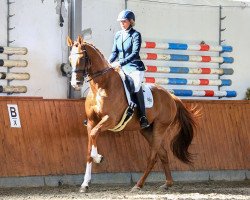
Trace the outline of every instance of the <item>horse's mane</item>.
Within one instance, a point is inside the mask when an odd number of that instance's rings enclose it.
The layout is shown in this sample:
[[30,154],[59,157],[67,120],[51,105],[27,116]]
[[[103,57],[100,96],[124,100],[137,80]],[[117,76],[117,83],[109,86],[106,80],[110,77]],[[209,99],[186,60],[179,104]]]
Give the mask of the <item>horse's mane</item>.
[[106,60],[104,61],[108,63],[108,61],[107,60],[101,51],[94,45],[90,43],[85,42],[85,44],[86,44],[94,48],[100,55],[103,60]]

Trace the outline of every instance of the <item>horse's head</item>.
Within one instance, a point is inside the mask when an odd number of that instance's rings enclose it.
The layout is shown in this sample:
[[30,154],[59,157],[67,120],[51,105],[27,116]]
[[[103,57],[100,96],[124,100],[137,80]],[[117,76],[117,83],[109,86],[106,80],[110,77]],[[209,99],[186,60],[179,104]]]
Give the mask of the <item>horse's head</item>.
[[71,64],[72,68],[71,85],[76,89],[80,89],[80,86],[82,86],[84,79],[88,74],[91,66],[91,61],[86,48],[86,43],[84,42],[82,37],[78,36],[77,41],[72,41],[68,36],[67,39],[67,43],[70,48],[71,46],[70,57],[69,55],[69,60]]
[[78,36],[77,41],[72,41],[68,36],[67,41],[69,47],[70,45],[71,49],[71,50],[69,58],[72,68],[71,85],[76,89],[80,89],[80,87],[83,83],[85,77],[88,76],[89,78],[88,82],[89,81],[101,76],[112,69],[102,53],[93,45],[83,41],[83,38],[80,36]]

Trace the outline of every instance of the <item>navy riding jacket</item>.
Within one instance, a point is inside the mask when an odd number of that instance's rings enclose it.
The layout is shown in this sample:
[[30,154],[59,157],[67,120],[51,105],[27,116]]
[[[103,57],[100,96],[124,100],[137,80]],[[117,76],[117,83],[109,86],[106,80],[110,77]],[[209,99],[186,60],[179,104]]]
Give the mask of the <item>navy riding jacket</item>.
[[132,28],[131,28],[127,35],[123,40],[122,31],[118,31],[115,36],[114,38],[114,42],[111,55],[110,54],[109,62],[111,63],[115,61],[118,57],[119,62],[122,67],[134,69],[141,71],[145,71],[145,67],[143,63],[140,58],[139,54],[141,46],[141,34],[137,31]]

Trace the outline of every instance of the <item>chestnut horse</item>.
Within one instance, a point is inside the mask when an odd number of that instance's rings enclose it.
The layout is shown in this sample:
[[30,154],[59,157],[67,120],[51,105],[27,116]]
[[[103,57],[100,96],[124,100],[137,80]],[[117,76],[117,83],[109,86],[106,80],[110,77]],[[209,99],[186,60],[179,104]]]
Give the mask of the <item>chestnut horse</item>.
[[[85,108],[87,119],[88,144],[86,172],[84,177],[84,181],[81,186],[80,192],[87,192],[91,178],[91,174],[92,162],[100,163],[103,157],[97,152],[97,138],[99,134],[113,128],[119,123],[128,104],[124,90],[122,81],[117,71],[112,68],[99,50],[93,45],[83,41],[82,37],[78,37],[77,41],[72,41],[68,36],[67,42],[71,49],[69,59],[72,66],[72,73],[71,84],[74,88],[78,88],[82,83],[84,77],[88,76],[90,86],[90,90],[86,98]],[[152,108],[145,110],[150,124],[150,128],[141,129],[138,118],[135,114],[126,126],[124,130],[138,131],[145,137],[150,147],[150,154],[145,171],[132,190],[136,191],[140,190],[143,186],[147,177],[154,166],[158,155],[163,165],[163,169],[166,176],[166,183],[161,187],[166,189],[173,185],[173,179],[170,172],[169,163],[167,152],[163,145],[164,137],[174,125],[178,125],[178,132],[171,142],[171,150],[176,157],[183,162],[188,164],[192,162],[192,155],[188,152],[188,148],[192,142],[194,130],[196,126],[196,118],[199,114],[196,108],[188,109],[183,105],[180,99],[172,95],[160,86],[155,85],[151,88],[154,100],[154,104]]]

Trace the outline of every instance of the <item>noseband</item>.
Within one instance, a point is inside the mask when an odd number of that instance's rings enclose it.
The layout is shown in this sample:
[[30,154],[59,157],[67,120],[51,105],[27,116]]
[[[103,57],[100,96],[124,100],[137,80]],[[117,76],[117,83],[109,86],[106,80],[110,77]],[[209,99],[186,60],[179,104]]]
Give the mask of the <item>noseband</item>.
[[87,82],[88,82],[99,76],[103,75],[104,74],[114,68],[110,67],[108,67],[100,71],[95,72],[90,74],[89,71],[92,65],[92,63],[85,46],[84,44],[83,47],[82,52],[74,53],[77,54],[83,54],[83,57],[80,58],[80,60],[84,60],[84,64],[83,69],[78,69],[72,70],[72,72],[79,73],[83,73],[83,77],[85,78],[88,77],[92,77],[87,80]]
[[82,52],[74,53],[77,54],[83,54],[83,57],[80,58],[80,60],[84,60],[84,68],[82,69],[78,69],[72,70],[72,72],[79,73],[83,73],[83,77],[87,77],[89,73],[89,68],[90,70],[91,64],[92,64],[87,52],[86,48],[85,47],[84,45]]

